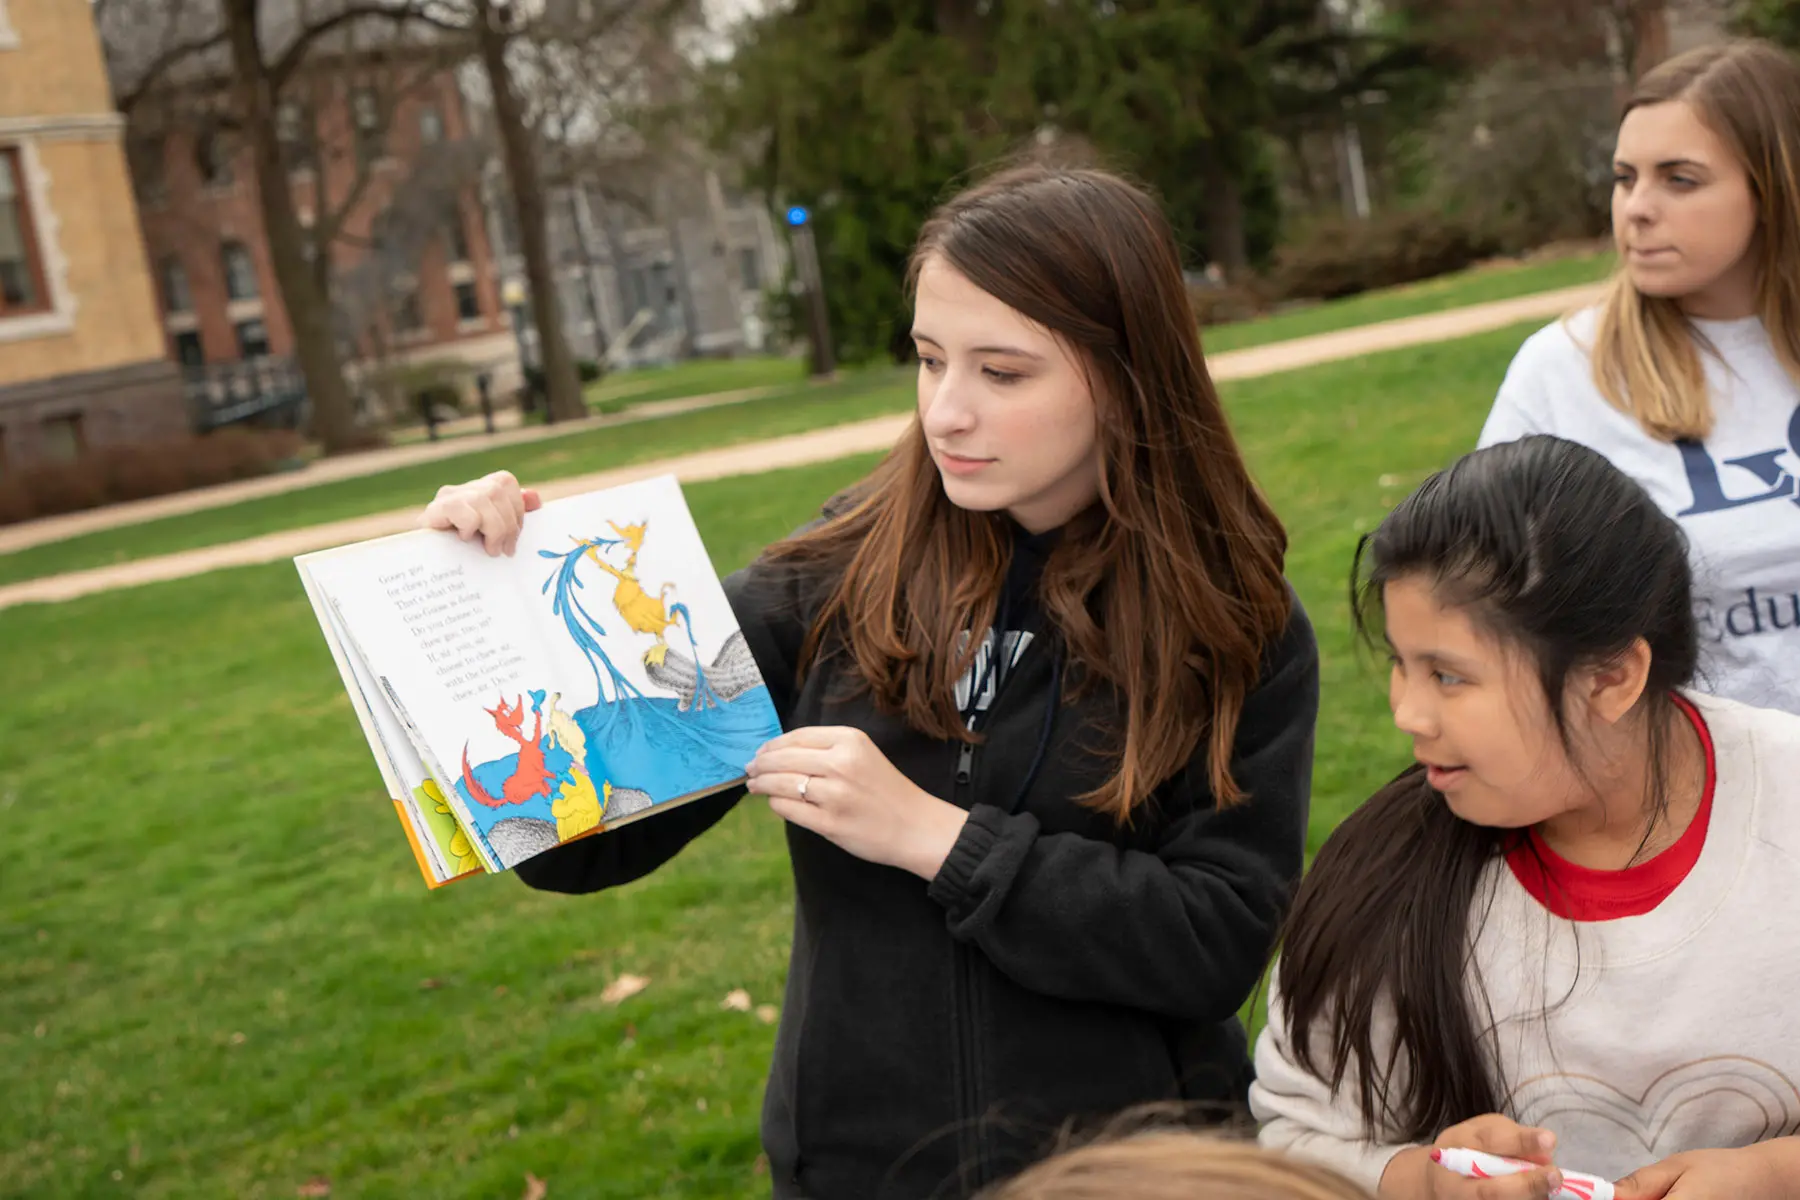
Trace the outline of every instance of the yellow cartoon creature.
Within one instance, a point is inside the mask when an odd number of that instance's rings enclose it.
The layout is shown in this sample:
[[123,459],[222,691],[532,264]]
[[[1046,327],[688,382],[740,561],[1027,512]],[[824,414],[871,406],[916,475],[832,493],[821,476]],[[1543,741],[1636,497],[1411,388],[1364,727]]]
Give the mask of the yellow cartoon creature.
[[616,609],[632,630],[654,636],[656,642],[644,655],[645,664],[653,666],[662,665],[668,649],[663,632],[676,621],[667,611],[667,596],[674,585],[665,583],[655,597],[646,592],[636,574],[637,557],[643,543],[647,522],[622,527],[613,522],[608,522],[628,547],[629,552],[623,568],[615,568],[601,557],[597,545],[587,545],[587,556],[601,569],[617,580],[613,601]]
[[[552,799],[552,813],[556,820],[559,841],[567,841],[598,826],[601,822],[603,804],[589,775],[580,765],[575,765],[570,776]],[[559,708],[560,692],[551,694],[546,708],[552,744],[569,753],[576,764],[581,764],[586,756],[586,736],[571,716]]]

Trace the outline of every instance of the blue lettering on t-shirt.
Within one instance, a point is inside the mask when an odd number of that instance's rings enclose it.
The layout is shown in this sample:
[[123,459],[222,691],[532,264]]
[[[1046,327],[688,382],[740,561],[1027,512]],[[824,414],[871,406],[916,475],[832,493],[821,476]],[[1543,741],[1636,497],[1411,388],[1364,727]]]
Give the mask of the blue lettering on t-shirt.
[[1720,643],[1728,637],[1737,638],[1750,637],[1800,628],[1800,591],[1770,594],[1748,586],[1739,597],[1721,611],[1712,597],[1696,597],[1695,612],[1703,640]]
[[1732,509],[1784,498],[1800,505],[1800,483],[1794,472],[1782,464],[1782,458],[1790,453],[1800,459],[1800,407],[1797,407],[1787,426],[1788,445],[1726,460],[1723,465],[1751,476],[1762,485],[1760,490],[1743,491],[1744,480],[1735,474],[1729,477],[1733,490],[1729,494],[1719,466],[1702,444],[1690,439],[1679,439],[1676,444],[1682,458],[1692,497],[1691,505],[1675,515],[1685,517]]

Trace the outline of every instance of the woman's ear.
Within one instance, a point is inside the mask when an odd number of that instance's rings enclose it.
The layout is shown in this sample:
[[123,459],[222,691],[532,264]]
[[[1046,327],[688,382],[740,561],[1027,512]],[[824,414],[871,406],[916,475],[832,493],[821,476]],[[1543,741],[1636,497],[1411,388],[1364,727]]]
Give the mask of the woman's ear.
[[1617,657],[1589,671],[1585,681],[1586,703],[1595,716],[1609,724],[1615,724],[1634,708],[1646,689],[1652,660],[1652,653],[1646,640],[1640,637]]

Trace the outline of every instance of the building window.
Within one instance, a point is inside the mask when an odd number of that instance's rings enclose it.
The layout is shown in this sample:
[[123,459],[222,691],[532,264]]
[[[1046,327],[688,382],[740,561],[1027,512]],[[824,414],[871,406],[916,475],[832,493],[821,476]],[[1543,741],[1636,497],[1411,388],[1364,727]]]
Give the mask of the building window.
[[393,323],[394,333],[403,335],[418,332],[423,328],[423,323],[419,291],[417,284],[403,286],[397,290],[393,307]]
[[310,165],[312,158],[312,148],[309,115],[306,109],[296,101],[282,101],[275,110],[277,137],[285,163],[291,170]]
[[478,321],[482,318],[477,287],[475,281],[463,281],[454,285],[455,298],[458,320],[463,323]]
[[382,151],[380,127],[381,123],[380,107],[375,92],[365,88],[355,90],[351,96],[351,110],[356,154],[359,165],[367,166],[378,158]]
[[41,260],[19,153],[16,149],[0,147],[0,317],[38,311],[47,307],[47,297]]
[[187,273],[184,266],[178,259],[170,258],[163,260],[160,273],[165,311],[169,313],[187,313],[193,310],[192,296]]
[[498,246],[491,249],[498,256],[518,254],[522,245],[516,218],[511,205],[502,202],[497,211],[497,219],[492,230],[498,234]]
[[262,319],[251,319],[239,323],[234,327],[240,355],[245,361],[268,357],[271,352],[266,326]]
[[233,180],[231,140],[224,132],[215,129],[202,132],[195,143],[195,162],[202,180],[207,187],[222,187],[231,184]]
[[81,414],[73,413],[44,419],[40,426],[41,458],[51,462],[71,462],[80,458],[85,449],[85,439]]
[[637,312],[650,306],[650,287],[648,271],[642,267],[631,267],[625,275],[627,299],[633,318]]
[[470,261],[471,257],[461,210],[453,210],[446,224],[445,233],[445,243],[450,263],[462,263]]
[[204,365],[205,357],[200,333],[194,329],[175,334],[172,339],[173,350],[176,361],[184,367],[198,367]]
[[226,242],[222,248],[222,255],[228,298],[233,301],[254,300],[260,295],[255,264],[249,250],[241,242]]
[[433,145],[442,141],[444,136],[444,125],[441,111],[434,105],[427,105],[421,109],[418,120],[420,141],[422,145]]
[[740,276],[742,290],[750,292],[760,292],[762,288],[762,278],[760,256],[756,248],[747,247],[740,250]]

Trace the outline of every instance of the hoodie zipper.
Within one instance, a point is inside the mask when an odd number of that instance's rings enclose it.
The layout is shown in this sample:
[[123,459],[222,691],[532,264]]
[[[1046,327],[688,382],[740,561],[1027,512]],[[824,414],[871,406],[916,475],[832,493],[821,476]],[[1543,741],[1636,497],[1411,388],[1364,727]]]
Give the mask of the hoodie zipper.
[[[956,1040],[959,1056],[959,1128],[966,1131],[965,1154],[975,1167],[974,1187],[985,1187],[994,1176],[986,1139],[979,1122],[986,1105],[979,1034],[985,1015],[985,990],[977,957],[979,950],[959,941],[954,945],[956,1014],[959,1035]],[[971,731],[990,722],[1008,685],[1018,673],[1020,662],[1010,662],[1001,670],[1002,656],[1008,653],[1006,629],[995,628],[989,666],[999,680],[985,712],[975,707],[968,718]],[[964,741],[959,747],[954,778],[953,802],[967,811],[973,804],[973,784],[977,744]],[[978,705],[987,672],[979,672],[972,684],[971,705]]]
[[[984,1187],[989,1179],[985,1141],[978,1120],[984,1106],[980,1082],[981,1062],[978,1033],[977,1006],[974,993],[978,986],[974,948],[959,941],[953,943],[955,1012],[957,1025],[958,1079],[959,1086],[957,1128],[963,1131],[963,1162],[974,1166],[974,1187]],[[955,776],[956,803],[966,809],[970,806],[970,798],[965,794],[973,779],[974,744],[965,742],[959,751]]]

